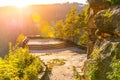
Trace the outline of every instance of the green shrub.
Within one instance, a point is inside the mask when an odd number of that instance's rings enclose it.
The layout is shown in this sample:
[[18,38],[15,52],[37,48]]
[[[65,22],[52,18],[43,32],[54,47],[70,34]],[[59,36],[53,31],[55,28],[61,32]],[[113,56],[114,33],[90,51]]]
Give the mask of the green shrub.
[[120,80],[120,44],[119,47],[115,49],[115,52],[116,56],[114,56],[113,60],[110,66],[112,67],[112,71],[108,73],[108,78],[111,80]]
[[88,42],[88,34],[89,33],[85,32],[84,33],[80,38],[78,42],[79,45],[83,45],[87,46]]
[[108,77],[110,80],[120,80],[120,61],[116,61],[111,64],[113,71],[108,73],[109,74]]
[[13,52],[10,47],[9,55],[8,55],[3,59],[0,58],[0,80],[34,80],[40,72],[42,69],[42,62],[39,58],[34,56],[30,54],[28,49],[24,48],[25,49],[21,48],[16,48]]
[[47,63],[50,65],[55,66],[53,65],[58,66],[64,65],[66,60],[64,59],[59,59],[55,58],[57,59],[53,59],[49,62]]
[[6,60],[0,59],[0,80],[10,80],[11,79],[16,80],[14,79],[19,80],[18,75],[17,76],[18,69],[13,66],[9,64],[6,63],[8,62],[4,61]]
[[40,72],[42,68],[41,65],[41,60],[40,62],[39,58],[35,58],[35,59],[32,64],[29,65],[24,71],[24,79],[27,80],[34,80]]

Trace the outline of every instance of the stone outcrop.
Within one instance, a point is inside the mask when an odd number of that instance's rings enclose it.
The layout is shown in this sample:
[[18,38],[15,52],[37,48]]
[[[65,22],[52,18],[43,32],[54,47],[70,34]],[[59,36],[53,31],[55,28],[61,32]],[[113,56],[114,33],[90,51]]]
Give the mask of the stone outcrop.
[[90,8],[92,8],[95,12],[96,13],[101,10],[107,8],[112,4],[106,0],[107,1],[103,0],[88,0],[88,2],[90,6]]
[[118,39],[118,35],[120,38],[120,6],[114,6],[116,7],[112,7],[109,9],[100,11],[100,12],[96,14],[95,19],[95,23],[97,26],[97,27],[99,30],[100,31],[104,33],[108,33],[109,34],[113,36],[111,37],[115,36],[113,37],[117,36]]
[[[95,42],[92,53],[89,55],[89,59],[85,62],[84,71],[86,80],[120,80],[120,74],[118,73],[120,70],[120,64],[119,66],[120,58],[120,5],[113,5],[115,6],[110,6],[112,7],[102,9],[99,11],[94,15],[94,20],[93,18],[96,28],[96,32],[95,32],[97,39]],[[96,6],[97,8],[97,5]]]
[[[89,4],[88,17],[89,15],[88,20],[88,29],[89,37],[88,48],[87,52],[88,56],[89,59],[89,55],[92,53],[93,49],[96,39],[95,33],[96,29],[97,29],[95,24],[94,23],[94,17],[98,11],[105,9],[107,9],[110,5],[110,3],[108,2],[106,2],[102,0],[88,0]],[[101,7],[101,5],[102,5],[102,6]]]
[[[111,65],[112,65],[112,63],[116,60],[119,60],[120,58],[120,42],[112,42],[109,40],[105,40],[105,39],[101,41],[99,40],[97,41],[94,47],[94,49],[90,57],[90,59],[88,59],[86,63],[85,72],[86,80],[111,80],[111,78],[107,77],[110,75],[111,77],[111,73],[112,75],[114,71]],[[115,78],[114,80],[116,80]],[[114,59],[115,57],[115,60]]]

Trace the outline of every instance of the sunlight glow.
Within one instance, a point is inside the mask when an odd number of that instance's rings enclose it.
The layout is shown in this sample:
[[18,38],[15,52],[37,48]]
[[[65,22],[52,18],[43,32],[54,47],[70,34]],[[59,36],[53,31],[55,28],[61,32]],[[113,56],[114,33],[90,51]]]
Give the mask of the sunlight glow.
[[18,8],[23,8],[29,5],[25,3],[23,4],[18,4],[12,5]]
[[15,4],[17,5],[12,5],[18,8],[25,8],[23,7],[27,6],[27,4]]
[[14,6],[18,8],[22,8],[26,6],[30,5],[30,2],[27,0],[22,1],[24,0],[4,0],[2,1],[0,0],[0,6]]
[[87,0],[0,0],[0,6],[15,6],[19,8],[20,8],[33,4],[48,4],[61,3],[69,2],[73,2],[86,3]]
[[[26,0],[25,1],[19,0],[15,1],[11,1],[13,2],[9,4],[15,6],[18,8],[23,8],[31,4],[30,3],[30,2]],[[14,3],[14,4],[13,5],[13,3]]]

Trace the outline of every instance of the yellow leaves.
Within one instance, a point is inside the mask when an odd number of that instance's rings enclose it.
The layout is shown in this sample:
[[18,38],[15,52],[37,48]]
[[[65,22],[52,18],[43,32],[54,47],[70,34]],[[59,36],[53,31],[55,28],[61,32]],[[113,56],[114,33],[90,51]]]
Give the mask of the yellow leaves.
[[76,29],[74,32],[74,33],[79,34],[80,33],[80,29]]
[[54,33],[53,32],[49,32],[48,35],[50,37],[54,37]]
[[6,78],[12,78],[17,76],[17,70],[18,72],[17,68],[16,68],[12,65],[8,64],[8,61],[6,60],[0,59],[0,80],[4,80]]
[[22,34],[20,34],[17,39],[17,41],[16,39],[17,43],[21,43],[25,38],[26,37]]
[[109,9],[106,11],[107,12],[101,15],[104,17],[110,18],[112,15],[110,12],[110,9]]
[[100,52],[100,50],[98,49],[94,49],[91,55],[93,59],[95,59],[99,56]]

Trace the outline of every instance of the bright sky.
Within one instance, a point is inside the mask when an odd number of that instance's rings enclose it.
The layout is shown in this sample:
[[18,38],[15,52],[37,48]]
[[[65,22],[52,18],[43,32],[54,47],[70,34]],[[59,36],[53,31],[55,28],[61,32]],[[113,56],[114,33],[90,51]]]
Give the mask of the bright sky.
[[6,6],[11,5],[20,7],[21,6],[25,6],[31,4],[47,4],[60,3],[69,2],[73,2],[86,3],[87,0],[0,0],[0,6]]

